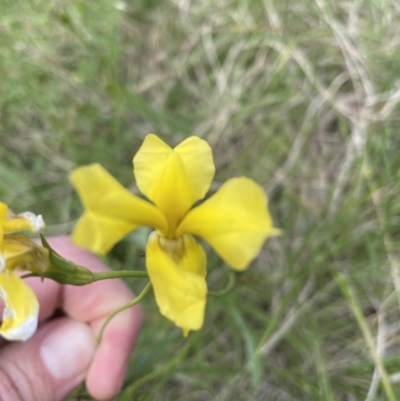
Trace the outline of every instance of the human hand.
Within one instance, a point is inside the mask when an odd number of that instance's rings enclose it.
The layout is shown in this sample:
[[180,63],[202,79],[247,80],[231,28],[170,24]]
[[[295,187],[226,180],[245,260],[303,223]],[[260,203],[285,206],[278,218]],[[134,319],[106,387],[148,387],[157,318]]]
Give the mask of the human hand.
[[[113,318],[104,331],[100,345],[96,347],[96,338],[104,322],[112,311],[133,299],[132,293],[121,279],[104,280],[81,287],[67,285],[63,286],[47,279],[43,281],[39,278],[29,278],[25,280],[33,288],[40,302],[39,327],[34,336],[26,342],[7,342],[3,340],[0,345],[0,400],[15,401],[55,401],[62,400],[84,379],[88,390],[95,399],[104,400],[111,398],[118,393],[123,383],[129,357],[138,335],[142,317],[140,308],[136,306],[122,312]],[[107,267],[93,254],[74,245],[68,236],[47,238],[51,246],[62,256],[95,272],[106,271]],[[66,316],[51,319],[57,309],[62,309]]]

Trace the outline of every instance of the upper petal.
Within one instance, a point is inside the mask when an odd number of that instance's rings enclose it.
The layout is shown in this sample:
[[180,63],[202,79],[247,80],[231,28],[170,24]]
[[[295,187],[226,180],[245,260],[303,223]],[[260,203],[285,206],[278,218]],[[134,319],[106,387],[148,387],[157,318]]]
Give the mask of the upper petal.
[[39,308],[39,304],[36,296],[30,287],[19,277],[11,272],[6,271],[0,275],[0,297],[4,299],[5,307],[3,314],[3,321],[0,327],[0,335],[9,340],[27,340],[33,335],[36,330],[37,326]]
[[104,254],[118,241],[137,227],[142,225],[154,227],[165,232],[167,228],[167,222],[162,212],[150,203],[133,195],[119,183],[99,164],[93,164],[88,166],[81,167],[73,171],[70,176],[70,180],[79,194],[86,211],[79,221],[73,233],[73,239],[75,243],[96,253]]
[[220,256],[232,267],[238,270],[244,270],[257,255],[267,237],[278,234],[279,230],[273,228],[272,221],[267,208],[267,200],[262,188],[253,181],[245,177],[230,179],[212,196],[200,205],[189,212],[177,229],[177,235],[182,235],[186,233],[191,233],[206,239]]
[[45,226],[43,219],[41,215],[36,215],[31,212],[24,212],[16,215],[11,211],[5,203],[0,202],[0,224],[2,227],[5,234],[21,231],[28,230],[35,232],[39,230]]
[[186,336],[190,330],[196,330],[200,329],[203,323],[207,289],[205,278],[205,271],[206,257],[204,251],[201,247],[192,237],[188,236],[185,241],[183,252],[178,259],[174,258],[160,245],[159,237],[154,231],[149,238],[146,253],[146,262],[147,268],[154,290],[156,301],[162,315],[173,321],[177,326],[182,328]]
[[148,134],[133,160],[135,177],[139,189],[162,210],[167,217],[170,224],[170,234],[184,215],[196,201],[203,198],[208,190],[214,175],[215,169],[210,146],[204,140],[193,136],[188,138],[173,149],[166,144],[154,134]]

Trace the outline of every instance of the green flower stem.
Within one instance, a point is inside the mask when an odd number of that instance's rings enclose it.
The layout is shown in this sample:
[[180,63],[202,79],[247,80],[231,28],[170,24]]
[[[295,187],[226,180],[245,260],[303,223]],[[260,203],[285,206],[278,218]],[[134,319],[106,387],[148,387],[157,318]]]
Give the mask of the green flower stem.
[[[91,277],[89,278],[87,282],[83,282],[78,284],[71,281],[71,283],[65,282],[60,283],[62,284],[81,285],[85,285],[94,282],[107,279],[120,278],[131,277],[144,278],[148,278],[148,273],[144,271],[126,270],[119,270],[117,271],[112,271],[97,273],[92,273]],[[21,276],[21,278],[37,277],[41,277],[42,279],[47,278],[53,279],[55,281],[60,282],[54,277],[50,277],[46,276],[46,272],[44,272],[42,276],[36,273],[29,273]],[[73,274],[71,274],[71,278],[74,278]]]
[[229,274],[228,278],[228,282],[226,286],[226,287],[221,290],[213,291],[208,291],[208,295],[219,297],[219,296],[223,296],[229,293],[233,288],[235,283],[235,279],[236,277],[235,273],[231,271]]
[[97,340],[97,345],[99,345],[101,341],[103,333],[106,327],[113,317],[114,317],[119,313],[139,303],[146,297],[150,290],[152,286],[150,280],[145,287],[139,295],[134,299],[130,302],[118,308],[111,313],[107,318],[103,324],[100,330]]
[[95,280],[93,281],[96,281],[115,278],[134,277],[143,278],[148,278],[148,274],[146,271],[124,270],[120,270],[116,271],[113,271],[97,273],[94,273]]

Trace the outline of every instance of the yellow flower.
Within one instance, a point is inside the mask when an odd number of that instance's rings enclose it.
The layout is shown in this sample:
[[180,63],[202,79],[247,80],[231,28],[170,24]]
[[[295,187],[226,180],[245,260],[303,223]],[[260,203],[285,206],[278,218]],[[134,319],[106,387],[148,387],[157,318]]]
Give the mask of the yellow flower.
[[19,276],[14,273],[15,270],[24,270],[31,265],[35,263],[38,246],[27,238],[23,236],[14,236],[9,234],[16,232],[26,230],[37,231],[45,225],[41,216],[37,216],[32,213],[27,212],[16,215],[12,213],[5,203],[0,202],[0,297],[4,300],[5,306],[3,314],[3,319],[0,329],[0,335],[9,340],[27,340],[36,331],[39,308],[39,304],[35,294],[31,289]]
[[244,270],[256,256],[268,236],[279,234],[272,225],[272,221],[267,209],[267,200],[262,188],[253,181],[244,177],[230,179],[213,195],[198,206],[192,208],[196,201],[203,199],[209,189],[215,171],[211,149],[205,141],[197,137],[190,137],[172,149],[155,135],[149,133],[133,160],[135,177],[138,188],[152,203],[133,195],[116,181],[111,175],[98,164],[77,168],[69,177],[78,192],[85,207],[85,211],[73,233],[75,243],[100,254],[105,254],[114,244],[139,226],[149,226],[156,229],[149,236],[146,252],[146,262],[148,273],[154,289],[156,301],[161,313],[183,329],[185,335],[191,330],[198,330],[203,323],[207,290],[206,279],[206,254],[193,235],[204,238],[224,260],[235,270]]

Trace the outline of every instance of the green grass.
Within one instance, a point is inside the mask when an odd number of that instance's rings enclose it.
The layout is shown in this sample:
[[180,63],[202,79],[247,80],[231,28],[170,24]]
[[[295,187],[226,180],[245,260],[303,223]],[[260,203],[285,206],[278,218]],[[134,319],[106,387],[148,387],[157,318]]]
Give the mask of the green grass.
[[[134,190],[131,161],[147,132],[155,132],[173,146],[191,134],[200,135],[212,145],[217,169],[213,190],[229,177],[245,174],[261,183],[267,192],[275,225],[285,231],[282,237],[270,239],[248,272],[237,274],[233,291],[221,297],[209,297],[204,328],[185,339],[174,325],[160,316],[151,295],[143,303],[146,321],[119,400],[317,401],[400,400],[400,294],[399,274],[400,218],[400,137],[399,40],[400,8],[395,1],[266,0],[141,2],[81,1],[62,2],[32,1],[3,1],[0,19],[0,197],[14,209],[46,213],[47,235],[70,232],[81,209],[66,176],[76,166],[98,161],[125,185]],[[115,267],[144,268],[144,259],[139,257],[146,233],[140,232],[123,240],[106,259]],[[212,289],[223,288],[228,279],[228,267],[210,251],[208,284]],[[90,399],[81,388],[70,400]],[[137,292],[143,283],[129,281]]]

